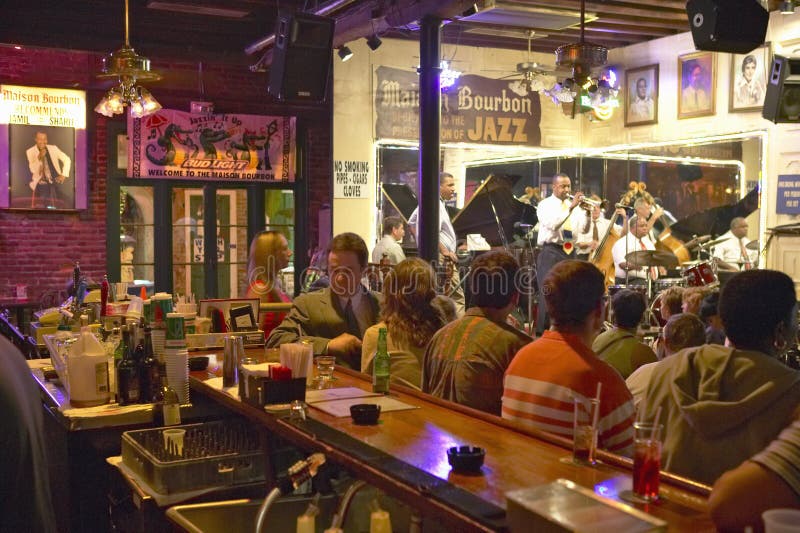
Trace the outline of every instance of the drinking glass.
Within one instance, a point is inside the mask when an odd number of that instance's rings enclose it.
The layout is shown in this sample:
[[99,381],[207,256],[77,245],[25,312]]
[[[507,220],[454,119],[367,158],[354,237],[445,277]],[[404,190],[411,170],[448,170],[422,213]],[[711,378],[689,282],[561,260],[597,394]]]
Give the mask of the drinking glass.
[[315,361],[317,376],[317,389],[324,389],[329,388],[333,379],[333,375],[335,367],[335,356],[329,355],[320,355],[316,357]]
[[662,444],[662,424],[643,423],[637,422],[634,426],[634,455],[633,478],[633,496],[648,503],[658,499],[660,474],[660,464]]
[[596,464],[595,454],[598,434],[597,428],[593,426],[593,421],[595,410],[599,409],[599,399],[584,400],[575,398],[574,403],[573,438],[573,462],[583,465],[592,465]]

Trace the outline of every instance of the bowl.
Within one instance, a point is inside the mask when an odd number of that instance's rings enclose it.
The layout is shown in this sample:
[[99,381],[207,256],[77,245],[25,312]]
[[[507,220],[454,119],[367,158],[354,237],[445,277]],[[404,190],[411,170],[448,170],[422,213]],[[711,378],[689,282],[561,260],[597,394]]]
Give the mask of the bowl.
[[208,367],[209,361],[209,356],[197,356],[188,358],[188,365],[190,371],[200,371],[204,370]]
[[481,448],[468,445],[452,447],[447,450],[448,462],[454,470],[470,472],[476,472],[480,470],[484,462],[485,454],[485,450]]
[[350,407],[351,416],[355,424],[362,425],[373,425],[377,424],[380,415],[381,409],[380,405],[376,404],[355,404]]

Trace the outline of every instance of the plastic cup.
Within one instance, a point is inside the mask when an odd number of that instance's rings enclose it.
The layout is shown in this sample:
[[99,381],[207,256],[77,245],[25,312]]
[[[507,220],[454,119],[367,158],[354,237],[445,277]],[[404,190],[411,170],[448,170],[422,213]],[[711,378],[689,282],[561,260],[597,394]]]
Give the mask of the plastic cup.
[[176,429],[164,429],[162,433],[163,435],[165,449],[170,449],[170,444],[176,452],[178,456],[183,454],[184,439],[186,431],[185,429]]
[[595,399],[589,400],[584,400],[576,398],[574,402],[573,435],[573,462],[584,465],[592,465],[596,464],[595,453],[597,445],[597,438],[598,434],[597,429],[592,427],[593,416],[594,410],[599,409],[599,401]]
[[662,435],[663,425],[659,424],[657,426],[651,423],[644,423],[636,422],[634,426],[634,455],[633,478],[633,492],[634,496],[647,502],[658,500],[660,474],[660,464],[662,444]]
[[777,508],[765,511],[762,515],[766,533],[796,533],[800,532],[800,509]]

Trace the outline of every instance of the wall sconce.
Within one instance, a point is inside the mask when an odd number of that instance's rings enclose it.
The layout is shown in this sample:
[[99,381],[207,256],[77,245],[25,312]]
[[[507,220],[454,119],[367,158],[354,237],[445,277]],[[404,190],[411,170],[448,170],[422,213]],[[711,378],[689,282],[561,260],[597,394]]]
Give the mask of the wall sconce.
[[374,51],[378,49],[381,45],[382,44],[382,40],[376,35],[378,34],[374,34],[370,36],[370,37],[366,39],[367,44],[372,51]]
[[344,45],[339,48],[337,53],[340,58],[342,62],[345,62],[352,58],[353,54],[352,50],[348,46]]
[[790,15],[794,13],[795,8],[795,4],[794,0],[785,0],[780,3],[780,13],[784,15]]

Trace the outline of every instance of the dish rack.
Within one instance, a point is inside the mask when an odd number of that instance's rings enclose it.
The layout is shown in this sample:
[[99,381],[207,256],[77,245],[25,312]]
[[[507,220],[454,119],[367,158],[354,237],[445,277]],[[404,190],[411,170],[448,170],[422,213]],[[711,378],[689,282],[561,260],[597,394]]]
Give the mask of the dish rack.
[[[211,487],[227,486],[264,480],[266,463],[261,433],[240,420],[226,420],[210,422],[123,432],[122,440],[122,462],[158,493],[165,494],[188,491]],[[182,450],[166,444],[163,434],[164,429],[182,429],[186,430]]]

